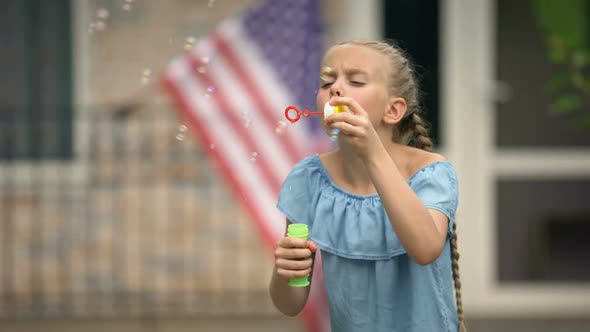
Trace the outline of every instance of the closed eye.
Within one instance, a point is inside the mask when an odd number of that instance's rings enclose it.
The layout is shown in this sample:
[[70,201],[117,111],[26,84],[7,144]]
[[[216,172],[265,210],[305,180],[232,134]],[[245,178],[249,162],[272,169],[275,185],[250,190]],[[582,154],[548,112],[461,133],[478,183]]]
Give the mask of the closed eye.
[[354,86],[362,86],[366,84],[366,83],[358,81],[351,81],[350,83]]

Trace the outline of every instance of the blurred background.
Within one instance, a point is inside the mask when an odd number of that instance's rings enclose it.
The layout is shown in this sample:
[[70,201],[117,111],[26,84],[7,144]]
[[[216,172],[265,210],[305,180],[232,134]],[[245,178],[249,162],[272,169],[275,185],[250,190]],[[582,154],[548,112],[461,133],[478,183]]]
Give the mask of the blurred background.
[[[272,267],[272,253],[244,207],[257,197],[239,197],[213,161],[215,144],[200,140],[160,82],[172,60],[188,52],[210,36],[226,18],[239,17],[259,1],[195,0],[2,0],[0,15],[0,306],[0,331],[309,331],[302,319],[285,317],[275,310],[266,291]],[[446,155],[459,172],[460,200],[457,216],[465,314],[469,331],[590,331],[590,15],[590,2],[583,0],[442,0],[438,1],[322,0],[319,4],[322,26],[321,44],[326,47],[340,41],[358,38],[386,38],[396,40],[418,64],[422,79],[424,102],[438,151]],[[290,130],[281,108],[276,110],[277,136]],[[253,164],[266,157],[261,150],[243,162]],[[317,84],[317,75],[307,78]],[[246,130],[251,127],[245,114]]]

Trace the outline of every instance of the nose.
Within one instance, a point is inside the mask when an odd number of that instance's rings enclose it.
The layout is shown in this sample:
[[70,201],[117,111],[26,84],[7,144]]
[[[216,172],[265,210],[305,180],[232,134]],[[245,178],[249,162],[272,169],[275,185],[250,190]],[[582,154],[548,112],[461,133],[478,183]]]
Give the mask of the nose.
[[330,97],[338,96],[339,97],[343,96],[344,94],[342,86],[340,83],[340,80],[336,80],[330,87]]

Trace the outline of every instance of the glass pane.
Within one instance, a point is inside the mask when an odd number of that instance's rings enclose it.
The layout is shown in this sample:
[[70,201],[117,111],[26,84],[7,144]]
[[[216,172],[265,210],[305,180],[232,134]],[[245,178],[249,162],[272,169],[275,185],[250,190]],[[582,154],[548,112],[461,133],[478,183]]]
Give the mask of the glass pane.
[[590,242],[586,239],[590,231],[590,208],[587,201],[590,196],[590,179],[546,180],[505,179],[497,181],[498,213],[498,264],[500,281],[564,281],[569,280],[590,281],[590,266],[587,261],[590,256]]
[[6,10],[0,11],[0,39],[5,40],[0,46],[0,71],[4,74],[0,75],[0,159],[61,158],[69,158],[71,154],[71,102],[71,70],[72,62],[71,57],[70,0],[43,1],[25,0],[6,0],[5,4]]
[[[553,64],[549,59],[549,53],[544,32],[540,30],[537,17],[533,13],[533,1],[520,1],[498,0],[497,43],[497,79],[508,88],[503,90],[502,100],[497,107],[497,134],[496,145],[501,148],[533,147],[590,146],[590,84],[585,95],[571,85],[571,76],[566,65]],[[572,94],[583,100],[581,106],[572,111],[558,114],[551,111],[551,105],[557,102],[560,98]],[[549,92],[550,81],[557,83],[561,74],[565,75],[564,88],[554,93]],[[585,12],[586,20],[590,22],[590,4]],[[588,122],[584,128],[579,125],[582,121]],[[590,68],[587,64],[583,72],[587,73]],[[581,114],[586,114],[586,119],[581,118]],[[587,29],[586,38],[590,33],[590,29]],[[586,74],[586,82],[590,83]]]
[[416,0],[414,1],[383,1],[384,29],[384,37],[396,41],[408,54],[415,64],[419,77],[420,87],[423,94],[421,100],[426,119],[431,126],[430,135],[437,146],[443,146],[439,132],[441,125],[439,119],[439,33],[439,1]]

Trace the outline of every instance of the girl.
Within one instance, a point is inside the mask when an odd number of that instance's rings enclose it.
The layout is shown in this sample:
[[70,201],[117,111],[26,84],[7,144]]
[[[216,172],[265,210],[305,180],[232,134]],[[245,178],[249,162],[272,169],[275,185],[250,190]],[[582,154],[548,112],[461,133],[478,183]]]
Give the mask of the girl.
[[[287,237],[281,239],[275,252],[275,265],[270,286],[270,295],[276,307],[286,315],[296,315],[303,309],[309,293],[309,287],[301,288],[288,287],[288,278],[304,276],[313,271],[313,254],[319,247],[322,251],[325,285],[329,304],[332,330],[337,332],[408,331],[457,331],[463,325],[454,218],[458,197],[457,178],[454,168],[443,156],[431,152],[432,144],[419,113],[417,81],[411,64],[398,48],[382,42],[352,41],[332,47],[325,55],[317,101],[319,110],[327,103],[345,106],[348,111],[328,116],[323,123],[327,130],[339,129],[338,149],[331,153],[309,156],[295,166],[283,183],[277,207],[287,216],[287,223],[306,223],[309,228],[309,241]],[[456,308],[453,300],[453,279],[456,293]]]

